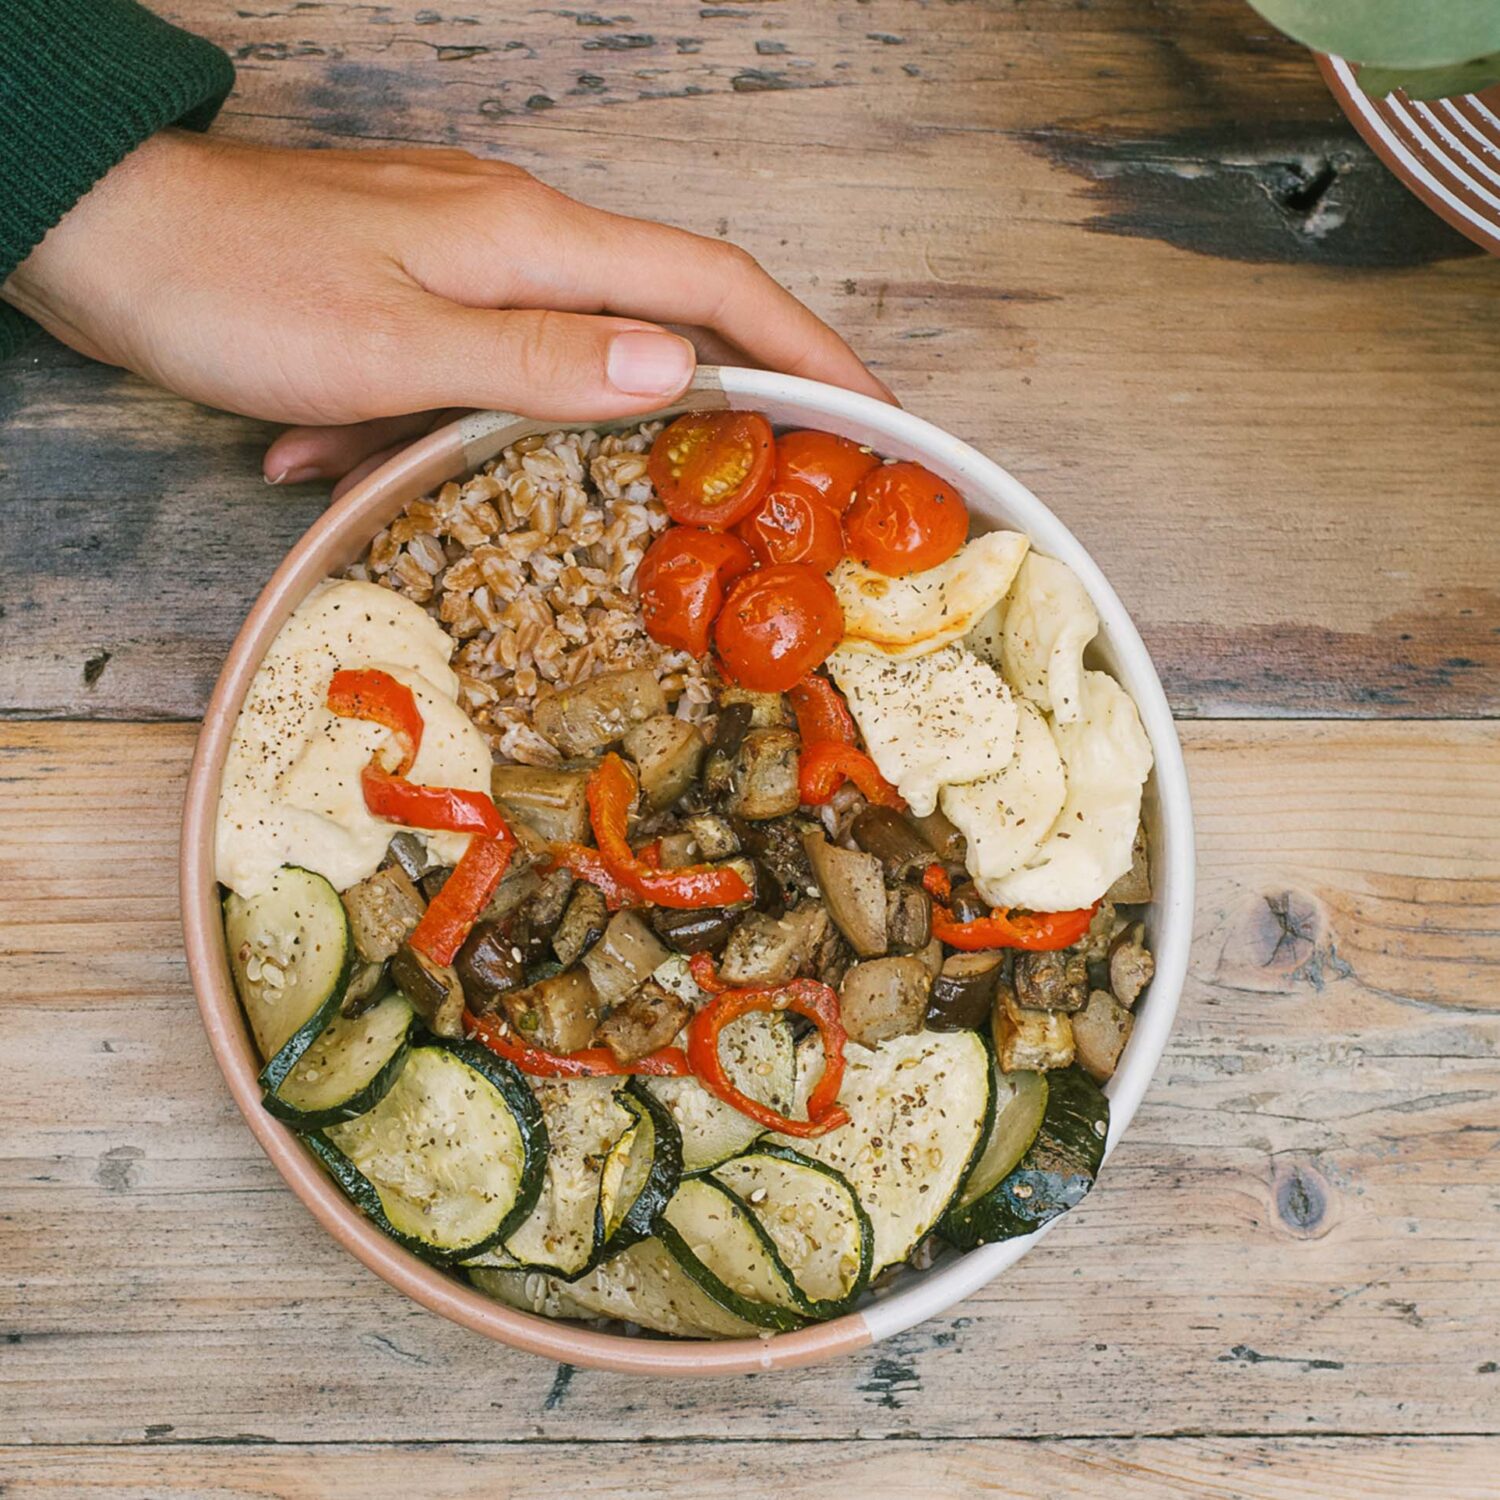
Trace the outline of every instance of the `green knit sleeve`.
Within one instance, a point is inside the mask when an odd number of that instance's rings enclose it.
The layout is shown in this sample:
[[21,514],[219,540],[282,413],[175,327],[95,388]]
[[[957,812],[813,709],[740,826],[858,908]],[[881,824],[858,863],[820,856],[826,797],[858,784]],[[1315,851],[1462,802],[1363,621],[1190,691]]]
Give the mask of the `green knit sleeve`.
[[[235,72],[227,56],[215,46],[164,21],[130,0],[0,0],[0,284],[89,189],[138,144],[168,125],[207,129],[233,84]],[[0,357],[16,349],[32,325],[11,307],[0,302]]]

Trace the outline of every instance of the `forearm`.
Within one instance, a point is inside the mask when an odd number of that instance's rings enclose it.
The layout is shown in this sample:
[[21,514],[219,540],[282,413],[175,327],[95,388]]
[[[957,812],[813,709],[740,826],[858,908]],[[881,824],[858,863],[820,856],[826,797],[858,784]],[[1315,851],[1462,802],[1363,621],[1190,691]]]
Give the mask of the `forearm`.
[[[143,141],[170,124],[206,129],[233,85],[233,67],[218,47],[168,24],[130,0],[4,0],[0,7],[0,289],[51,229],[108,172]],[[20,343],[29,325],[12,307],[0,303],[0,356]]]

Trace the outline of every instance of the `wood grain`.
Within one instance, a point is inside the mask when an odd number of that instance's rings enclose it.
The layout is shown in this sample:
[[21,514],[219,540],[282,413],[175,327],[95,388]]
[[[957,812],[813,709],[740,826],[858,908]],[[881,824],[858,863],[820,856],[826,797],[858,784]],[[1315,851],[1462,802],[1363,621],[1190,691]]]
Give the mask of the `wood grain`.
[[[1189,725],[1186,737],[1199,826],[1201,894],[1192,974],[1175,1034],[1145,1105],[1095,1193],[1019,1267],[949,1314],[834,1367],[711,1383],[651,1382],[551,1366],[459,1331],[399,1297],[337,1250],[282,1187],[230,1104],[200,1032],[178,947],[172,837],[192,733],[188,726],[36,724],[0,728],[0,1244],[1,1432],[16,1442],[616,1442],[652,1439],[1066,1438],[1500,1433],[1500,1115],[1500,726],[1302,724]],[[1191,1449],[1165,1475],[1193,1473]]]
[[[1500,287],[1494,267],[1395,188],[1340,118],[1307,56],[1274,36],[1242,0],[996,5],[953,0],[931,14],[901,1],[683,7],[657,0],[606,13],[471,5],[458,12],[321,3],[248,7],[194,0],[174,12],[237,55],[241,78],[221,128],[239,136],[289,144],[450,143],[512,159],[586,201],[738,239],[854,342],[912,409],[976,443],[1037,490],[1097,555],[1140,623],[1180,714],[1462,718],[1500,714],[1500,534],[1494,523],[1500,432],[1492,379],[1500,357]],[[0,608],[0,712],[22,715],[194,718],[253,595],[324,501],[320,492],[267,493],[256,462],[268,428],[190,407],[65,353],[45,348],[0,370]]]
[[1340,1493],[1376,1500],[1491,1500],[1500,1494],[1496,1473],[1500,1444],[1490,1439],[1403,1439],[1391,1441],[1191,1439],[1172,1441],[933,1442],[784,1444],[768,1442],[551,1444],[529,1464],[515,1461],[534,1452],[500,1444],[188,1448],[162,1442],[129,1448],[0,1449],[0,1480],[12,1500],[88,1500],[103,1493],[118,1500],[184,1496],[214,1500],[406,1500],[415,1486],[451,1500],[555,1500],[558,1495],[588,1494],[606,1500],[649,1500],[678,1495],[795,1495],[800,1500],[840,1500],[853,1491],[872,1500],[945,1500],[984,1495],[1020,1500],[1212,1500],[1297,1500]]

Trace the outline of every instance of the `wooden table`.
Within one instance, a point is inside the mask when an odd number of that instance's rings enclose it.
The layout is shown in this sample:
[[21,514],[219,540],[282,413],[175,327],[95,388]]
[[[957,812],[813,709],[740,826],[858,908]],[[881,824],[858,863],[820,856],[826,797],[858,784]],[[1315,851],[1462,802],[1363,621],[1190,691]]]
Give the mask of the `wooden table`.
[[1092,548],[1135,613],[1181,717],[1198,813],[1201,897],[1194,964],[1174,1038],[1138,1119],[1094,1195],[1019,1267],[944,1318],[830,1368],[698,1385],[655,1383],[549,1365],[470,1336],[407,1303],[335,1248],[279,1182],[232,1107],[199,1030],[180,952],[173,876],[178,805],[198,713],[246,606],[326,496],[266,491],[257,474],[265,427],[196,409],[48,346],[0,369],[0,995],[0,1487],[7,1495],[566,1496],[1496,1496],[1500,1444],[1500,273],[1390,180],[1341,119],[1305,56],[1235,0],[890,0],[556,8],[175,0],[174,17],[223,43],[241,70],[223,131],[288,144],[434,141],[507,156],[583,199],[735,238],[844,331],[911,408],[971,440],[1028,482]]

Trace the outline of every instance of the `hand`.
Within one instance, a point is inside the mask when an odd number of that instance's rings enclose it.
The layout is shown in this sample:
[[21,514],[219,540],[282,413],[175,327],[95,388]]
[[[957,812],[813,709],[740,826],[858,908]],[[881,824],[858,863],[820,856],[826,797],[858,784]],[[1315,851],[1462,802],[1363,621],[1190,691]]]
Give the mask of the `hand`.
[[696,367],[694,345],[660,322],[707,330],[748,361],[893,400],[838,336],[737,247],[668,227],[587,208],[507,164],[445,149],[314,151],[272,149],[168,130],[136,149],[72,209],[0,289],[5,298],[71,347],[199,402],[294,426],[269,448],[263,468],[272,483],[356,475],[440,419],[437,408],[493,407],[542,418],[604,420],[646,412],[680,395]]

